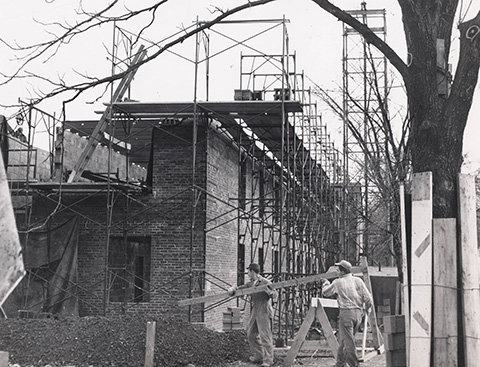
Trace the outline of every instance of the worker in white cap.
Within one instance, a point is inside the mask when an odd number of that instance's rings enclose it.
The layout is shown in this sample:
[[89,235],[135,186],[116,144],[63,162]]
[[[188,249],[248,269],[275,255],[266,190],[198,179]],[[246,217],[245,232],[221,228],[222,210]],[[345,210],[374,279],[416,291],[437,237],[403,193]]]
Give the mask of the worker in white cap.
[[364,311],[368,314],[373,303],[371,295],[363,281],[359,278],[352,275],[351,271],[352,267],[351,263],[345,260],[335,263],[338,268],[340,276],[331,283],[326,279],[322,279],[322,293],[324,297],[336,296],[340,311],[338,327],[339,329],[339,345],[335,367],[345,367],[347,362],[352,367],[357,367],[359,363],[356,352],[355,341],[354,336],[361,323]]
[[[273,317],[273,309],[271,300],[277,302],[278,292],[272,287],[268,288],[264,291],[250,294],[252,305],[247,330],[247,338],[253,355],[250,357],[250,361],[256,363],[260,364],[265,367],[272,366],[273,362],[273,338],[271,324]],[[233,285],[228,291],[229,295],[232,297],[237,289],[241,289],[266,285],[272,285],[271,281],[260,275],[260,266],[255,263],[251,263],[247,269],[249,270],[248,274],[250,281],[245,284],[238,287]]]

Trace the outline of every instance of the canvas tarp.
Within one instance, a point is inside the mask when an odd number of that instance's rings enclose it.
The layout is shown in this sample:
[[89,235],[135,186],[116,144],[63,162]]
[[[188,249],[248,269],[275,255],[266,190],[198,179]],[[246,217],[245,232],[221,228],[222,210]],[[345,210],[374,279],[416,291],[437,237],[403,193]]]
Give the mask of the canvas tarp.
[[26,244],[25,249],[25,266],[28,270],[28,274],[8,301],[4,311],[13,318],[19,310],[32,314],[42,312],[73,316],[78,316],[77,272],[78,224],[77,218],[72,218],[66,222],[54,228],[44,231],[37,231],[22,235],[22,243]]

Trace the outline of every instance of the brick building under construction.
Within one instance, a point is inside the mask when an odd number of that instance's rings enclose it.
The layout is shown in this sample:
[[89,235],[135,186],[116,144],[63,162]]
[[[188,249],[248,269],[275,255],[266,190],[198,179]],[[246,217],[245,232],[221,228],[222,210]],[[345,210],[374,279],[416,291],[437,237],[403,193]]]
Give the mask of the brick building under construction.
[[[269,87],[243,86],[233,92],[234,99],[220,102],[150,103],[122,101],[122,96],[134,75],[126,76],[98,121],[60,121],[27,103],[16,118],[27,123],[26,139],[19,139],[12,127],[6,135],[9,141],[7,172],[21,236],[27,275],[4,306],[6,314],[30,316],[41,313],[85,316],[134,312],[177,314],[215,329],[222,329],[222,313],[227,305],[245,307],[241,301],[231,300],[183,308],[176,305],[180,299],[222,292],[231,285],[244,282],[245,270],[250,262],[258,262],[264,274],[278,281],[324,272],[340,257],[356,261],[361,250],[357,244],[359,188],[346,182],[341,159],[304,84],[304,75],[283,68]],[[317,291],[315,284],[286,288],[281,293],[275,316],[280,328],[291,331]],[[46,153],[34,148],[28,141],[40,119],[52,129],[52,150]],[[267,57],[284,68],[294,56],[289,54]],[[263,65],[266,55],[242,55],[242,59]],[[141,49],[130,61],[134,64],[143,54]]]

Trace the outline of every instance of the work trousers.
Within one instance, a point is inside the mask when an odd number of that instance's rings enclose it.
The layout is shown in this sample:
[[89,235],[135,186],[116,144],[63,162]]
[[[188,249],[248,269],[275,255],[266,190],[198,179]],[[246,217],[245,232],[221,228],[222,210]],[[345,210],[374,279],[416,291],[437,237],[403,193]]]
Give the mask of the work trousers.
[[337,357],[336,367],[345,367],[347,362],[350,367],[357,367],[359,364],[356,349],[354,336],[360,325],[362,320],[362,310],[358,309],[340,309],[339,320],[339,347]]
[[252,317],[250,318],[247,330],[247,337],[254,359],[260,361],[272,364],[273,362],[273,339],[271,325],[271,319],[267,314],[259,315],[254,311]]

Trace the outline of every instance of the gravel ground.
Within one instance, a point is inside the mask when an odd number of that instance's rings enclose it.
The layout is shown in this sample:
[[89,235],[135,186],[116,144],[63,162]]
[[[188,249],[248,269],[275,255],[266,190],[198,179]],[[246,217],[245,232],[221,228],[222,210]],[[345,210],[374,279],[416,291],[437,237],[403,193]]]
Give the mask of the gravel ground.
[[[143,367],[145,356],[146,325],[148,321],[156,321],[155,355],[154,362],[155,367],[259,367],[248,361],[248,347],[245,331],[217,332],[176,319],[153,319],[138,315],[109,318],[101,317],[26,319],[0,319],[0,350],[9,352],[10,364],[22,367]],[[335,362],[327,348],[300,352],[291,367],[320,367],[333,366]],[[377,355],[360,365],[364,367],[386,367],[385,355]],[[288,349],[278,347],[275,351],[275,366],[281,366]]]

